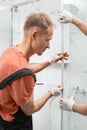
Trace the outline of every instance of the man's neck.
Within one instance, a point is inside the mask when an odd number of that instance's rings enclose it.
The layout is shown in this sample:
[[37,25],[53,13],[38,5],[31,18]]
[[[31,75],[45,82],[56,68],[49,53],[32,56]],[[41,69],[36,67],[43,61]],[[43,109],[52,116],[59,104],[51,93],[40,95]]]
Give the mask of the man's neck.
[[20,52],[24,53],[24,55],[28,58],[32,56],[33,54],[34,56],[34,53],[32,49],[31,44],[28,43],[24,40],[23,40],[18,47],[17,47]]

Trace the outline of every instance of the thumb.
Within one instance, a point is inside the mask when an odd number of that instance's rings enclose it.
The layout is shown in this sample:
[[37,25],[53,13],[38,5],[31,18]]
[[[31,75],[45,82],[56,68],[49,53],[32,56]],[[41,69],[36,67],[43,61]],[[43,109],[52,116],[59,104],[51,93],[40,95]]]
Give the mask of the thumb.
[[61,92],[64,88],[64,87],[60,85],[58,85],[57,87]]
[[62,98],[60,98],[60,102],[61,102],[65,99]]
[[62,19],[58,19],[59,22],[63,23],[66,22]]

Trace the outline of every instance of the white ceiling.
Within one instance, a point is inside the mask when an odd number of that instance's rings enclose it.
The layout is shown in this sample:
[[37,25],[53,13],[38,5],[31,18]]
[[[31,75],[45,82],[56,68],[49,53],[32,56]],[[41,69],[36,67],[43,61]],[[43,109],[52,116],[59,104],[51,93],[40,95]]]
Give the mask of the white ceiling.
[[0,8],[7,7],[11,6],[14,7],[22,6],[26,4],[36,2],[40,0],[0,0]]

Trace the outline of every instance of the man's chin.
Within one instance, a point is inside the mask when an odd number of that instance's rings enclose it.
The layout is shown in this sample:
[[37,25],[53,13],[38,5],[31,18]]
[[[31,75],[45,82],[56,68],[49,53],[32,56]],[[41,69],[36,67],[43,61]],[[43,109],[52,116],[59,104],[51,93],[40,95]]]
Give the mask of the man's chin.
[[42,51],[41,53],[37,53],[38,56],[40,56],[44,53]]

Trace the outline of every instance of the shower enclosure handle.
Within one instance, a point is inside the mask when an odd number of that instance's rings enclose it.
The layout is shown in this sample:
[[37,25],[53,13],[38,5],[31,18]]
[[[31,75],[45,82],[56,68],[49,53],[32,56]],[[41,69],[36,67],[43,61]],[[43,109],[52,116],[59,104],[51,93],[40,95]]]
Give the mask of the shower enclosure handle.
[[77,87],[71,89],[76,93],[74,94],[77,94],[86,95],[87,93],[87,91],[84,89],[82,89],[77,86]]

